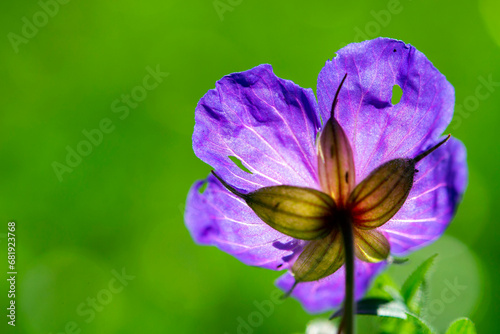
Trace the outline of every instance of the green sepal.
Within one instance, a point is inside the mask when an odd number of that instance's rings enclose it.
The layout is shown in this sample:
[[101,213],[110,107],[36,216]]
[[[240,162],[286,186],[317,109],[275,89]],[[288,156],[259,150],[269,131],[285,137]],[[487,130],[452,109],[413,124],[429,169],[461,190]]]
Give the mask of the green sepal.
[[328,236],[322,239],[310,241],[295,262],[292,268],[292,272],[296,281],[299,282],[315,281],[328,276],[332,274],[340,268],[344,263],[345,257],[344,244],[340,230],[334,229]]
[[274,186],[259,189],[246,195],[244,199],[253,211],[267,224],[278,231],[295,238],[305,240],[311,240],[320,239],[328,235],[334,227],[335,216],[334,216],[335,204],[331,197],[321,192],[314,189],[290,186]]
[[277,186],[264,187],[252,192],[246,194],[241,192],[227,183],[212,170],[213,175],[220,181],[225,188],[245,201],[248,205],[262,221],[278,231],[294,238],[305,240],[314,240],[326,237],[335,228],[336,214],[336,205],[332,198],[323,192],[309,188],[283,185]]
[[385,260],[389,256],[390,252],[390,244],[384,234],[379,231],[375,229],[369,230],[365,230],[354,228],[354,238],[355,254],[357,258],[365,262],[372,263],[376,263]]
[[405,202],[412,187],[415,173],[415,162],[410,159],[395,159],[387,162],[380,166],[369,174],[366,178],[357,185],[351,193],[347,204],[350,209],[354,223],[359,229],[373,229],[381,226],[391,219],[399,210]]

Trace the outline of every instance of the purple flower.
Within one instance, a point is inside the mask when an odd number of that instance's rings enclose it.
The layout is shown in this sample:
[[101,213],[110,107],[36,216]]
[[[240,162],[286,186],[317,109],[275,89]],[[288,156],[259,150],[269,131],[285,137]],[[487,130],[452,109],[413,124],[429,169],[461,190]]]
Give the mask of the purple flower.
[[[338,307],[344,298],[344,273],[342,245],[337,236],[338,229],[327,224],[332,215],[348,213],[353,225],[356,256],[355,269],[356,297],[361,298],[374,278],[387,264],[387,255],[403,256],[432,242],[441,236],[453,217],[467,183],[466,151],[461,142],[453,138],[436,150],[432,150],[445,141],[440,137],[452,118],[454,102],[454,90],[446,79],[421,52],[404,42],[382,38],[356,44],[351,44],[338,51],[336,58],[326,62],[318,77],[317,102],[312,89],[303,89],[292,82],[275,76],[270,65],[260,65],[248,71],[225,76],[200,101],[196,109],[193,147],[196,155],[213,168],[220,181],[213,175],[195,183],[189,192],[185,217],[186,225],[197,243],[216,246],[249,265],[287,271],[276,283],[282,290],[290,290],[297,280],[301,281],[292,293],[309,312],[321,312]],[[271,210],[279,207],[286,213],[289,208],[302,212],[292,219],[285,219]],[[323,270],[313,272],[299,269],[316,260],[325,262]],[[399,85],[403,91],[402,99],[395,106],[391,102],[393,85]],[[229,157],[237,157],[251,173],[241,170]],[[329,256],[318,258],[318,251],[322,246]],[[347,78],[340,90],[342,80],[347,73]],[[339,100],[333,103],[337,91]],[[306,217],[309,225],[302,223]]]

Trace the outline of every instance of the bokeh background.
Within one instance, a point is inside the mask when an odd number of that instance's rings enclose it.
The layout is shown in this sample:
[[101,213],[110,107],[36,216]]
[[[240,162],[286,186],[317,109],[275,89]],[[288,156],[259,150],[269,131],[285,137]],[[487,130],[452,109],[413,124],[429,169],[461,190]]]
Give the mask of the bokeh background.
[[[321,1],[208,0],[178,1],[61,0],[56,7],[51,0],[25,0],[0,4],[0,182],[0,272],[7,272],[5,235],[8,221],[17,222],[17,327],[6,326],[7,282],[0,279],[1,333],[238,333],[239,318],[247,321],[258,310],[254,303],[270,299],[276,289],[273,284],[279,273],[248,267],[215,248],[195,246],[183,222],[184,201],[193,181],[206,177],[210,168],[193,155],[191,140],[196,102],[225,74],[245,70],[262,63],[272,63],[275,73],[304,87],[316,88],[316,78],[326,59],[333,57],[336,50],[349,42],[383,36],[401,39],[422,51],[456,88],[457,113],[449,131],[467,145],[470,174],[469,188],[453,222],[440,242],[411,256],[409,264],[388,270],[398,284],[423,258],[434,253],[440,254],[431,282],[429,321],[442,330],[454,317],[469,316],[476,322],[479,333],[499,333],[498,310],[500,262],[498,215],[495,211],[500,193],[498,126],[500,119],[500,84],[485,86],[484,81],[500,82],[500,6],[497,0],[465,1],[399,0]],[[324,317],[306,314],[295,300],[287,300],[250,331],[254,333],[303,333],[311,320]],[[58,177],[53,162],[66,164],[66,155],[86,138],[83,132],[98,128],[110,120],[101,142],[91,147],[92,152]],[[146,96],[140,96],[144,78],[158,67],[164,74]],[[442,296],[447,284],[460,285],[452,302]],[[119,99],[132,93],[141,98],[127,108]],[[112,279],[124,271],[128,277],[121,283]],[[489,96],[477,98],[477,90]],[[359,319],[369,325],[372,319]]]

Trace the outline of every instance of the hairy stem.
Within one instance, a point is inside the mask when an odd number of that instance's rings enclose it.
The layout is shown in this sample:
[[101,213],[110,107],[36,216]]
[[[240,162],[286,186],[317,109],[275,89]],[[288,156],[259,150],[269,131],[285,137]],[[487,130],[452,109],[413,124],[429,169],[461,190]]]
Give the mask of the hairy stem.
[[347,217],[341,220],[341,229],[344,243],[345,253],[345,288],[344,311],[343,316],[338,333],[349,334],[355,334],[355,317],[356,309],[355,311],[354,282],[354,274],[355,270],[354,265],[355,258],[354,251],[354,239],[351,219]]

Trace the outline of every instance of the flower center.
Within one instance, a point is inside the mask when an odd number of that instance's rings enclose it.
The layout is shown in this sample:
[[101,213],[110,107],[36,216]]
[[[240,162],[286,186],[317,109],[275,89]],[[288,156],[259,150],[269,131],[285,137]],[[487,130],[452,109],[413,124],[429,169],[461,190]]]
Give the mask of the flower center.
[[332,274],[348,260],[352,265],[354,255],[359,259],[366,262],[379,262],[384,260],[390,255],[390,245],[384,233],[377,229],[391,219],[404,204],[413,185],[416,164],[447,141],[450,136],[414,158],[401,158],[388,161],[371,172],[364,180],[356,184],[354,158],[350,143],[344,131],[334,116],[340,90],[346,78],[347,73],[342,80],[333,100],[330,118],[321,132],[317,142],[319,179],[322,191],[310,188],[285,185],[265,187],[249,193],[244,193],[228,184],[214,172],[213,173],[228,190],[245,201],[257,216],[264,222],[279,232],[294,238],[307,241],[305,247],[292,266],[292,272],[297,282],[315,281]]

